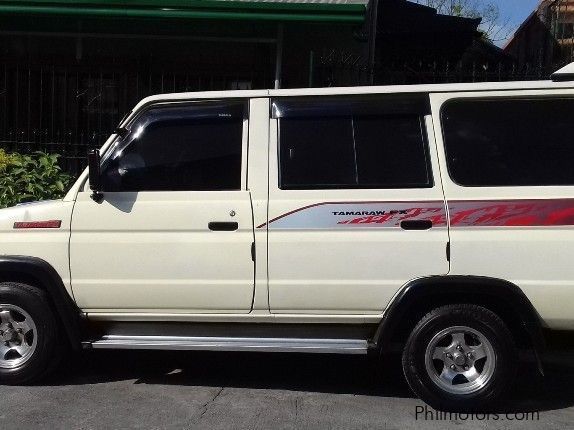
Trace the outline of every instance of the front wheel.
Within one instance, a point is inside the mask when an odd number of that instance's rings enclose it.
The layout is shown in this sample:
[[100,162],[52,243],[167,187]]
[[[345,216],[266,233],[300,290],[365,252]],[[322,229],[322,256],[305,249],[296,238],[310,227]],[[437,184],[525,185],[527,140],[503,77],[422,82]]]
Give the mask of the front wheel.
[[498,316],[484,307],[472,305],[447,305],[435,309],[422,318],[409,337],[403,353],[403,369],[409,386],[420,398],[436,409],[458,411],[477,410],[495,402],[511,384],[516,370],[516,350],[512,336],[508,328]]
[[58,335],[59,329],[45,292],[32,286],[20,283],[6,282],[0,284],[0,384],[22,384],[32,382],[44,376],[58,364],[63,348]]

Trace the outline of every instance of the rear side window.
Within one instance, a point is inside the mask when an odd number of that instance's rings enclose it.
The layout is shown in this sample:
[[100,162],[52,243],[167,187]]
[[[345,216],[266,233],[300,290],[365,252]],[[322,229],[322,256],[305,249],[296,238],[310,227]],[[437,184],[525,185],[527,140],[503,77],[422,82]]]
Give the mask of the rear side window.
[[441,116],[449,174],[458,185],[478,187],[493,186],[547,186],[574,185],[574,102],[574,98],[539,98],[525,99],[461,99],[449,102],[443,107]]
[[185,106],[159,107],[147,110],[131,124],[129,134],[117,142],[104,157],[102,165],[103,186],[105,191],[202,191],[239,190],[241,185],[241,166],[244,106],[243,102],[203,102]]
[[344,186],[355,182],[355,171],[353,143],[353,131],[350,120],[338,118],[319,117],[315,118],[296,118],[280,120],[280,140],[281,182],[282,188],[301,188],[306,187],[315,188]]
[[279,121],[280,189],[382,188],[424,188],[433,186],[429,162],[428,147],[424,130],[424,117],[428,107],[427,96],[413,95],[402,99],[365,97],[274,100],[274,115]]

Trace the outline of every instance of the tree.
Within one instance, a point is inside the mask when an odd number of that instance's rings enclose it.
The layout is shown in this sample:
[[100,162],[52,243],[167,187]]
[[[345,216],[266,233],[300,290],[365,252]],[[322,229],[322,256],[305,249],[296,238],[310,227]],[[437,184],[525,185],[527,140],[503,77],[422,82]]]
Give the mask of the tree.
[[506,18],[501,15],[499,7],[493,2],[489,0],[414,0],[414,2],[435,8],[441,14],[473,18],[482,18],[480,28],[485,38],[494,43],[506,40],[510,35],[512,31],[509,18]]

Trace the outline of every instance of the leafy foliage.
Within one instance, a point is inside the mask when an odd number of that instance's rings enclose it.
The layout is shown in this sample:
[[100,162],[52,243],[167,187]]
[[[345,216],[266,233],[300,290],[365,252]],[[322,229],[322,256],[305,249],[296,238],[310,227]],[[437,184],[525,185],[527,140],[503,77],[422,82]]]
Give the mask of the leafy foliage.
[[16,153],[8,154],[0,148],[0,207],[8,207],[22,202],[62,198],[72,178],[62,170],[58,163],[59,155],[40,152],[35,152],[29,155]]
[[11,162],[13,158],[13,156],[9,154],[7,154],[4,150],[0,149],[0,172],[4,172],[6,168]]

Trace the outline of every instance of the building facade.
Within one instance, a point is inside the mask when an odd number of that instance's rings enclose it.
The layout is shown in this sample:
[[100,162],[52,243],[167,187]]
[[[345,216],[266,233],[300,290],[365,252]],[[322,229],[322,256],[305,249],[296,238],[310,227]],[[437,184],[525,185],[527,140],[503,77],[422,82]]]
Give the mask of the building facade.
[[434,9],[404,0],[0,0],[0,147],[12,151],[26,152],[40,150],[62,154],[64,168],[75,175],[84,167],[86,150],[101,146],[125,113],[142,98],[152,94],[191,91],[423,83],[514,79],[485,66],[488,62],[501,62],[500,50],[484,42],[478,29],[481,20],[439,15]]
[[317,86],[325,85],[314,61],[327,50],[336,49],[352,52],[363,62],[368,58],[369,42],[366,36],[367,4],[361,0],[318,1],[314,2],[185,0],[38,0],[12,1],[0,0],[0,146],[10,150],[27,151],[39,149],[63,154],[67,170],[76,173],[83,167],[87,148],[100,146],[126,112],[142,98],[152,94],[171,92]]
[[525,68],[525,67],[538,68],[550,72],[565,64],[574,61],[574,0],[542,0],[537,8],[524,22],[518,29],[505,48],[505,52],[514,58],[518,67]]

